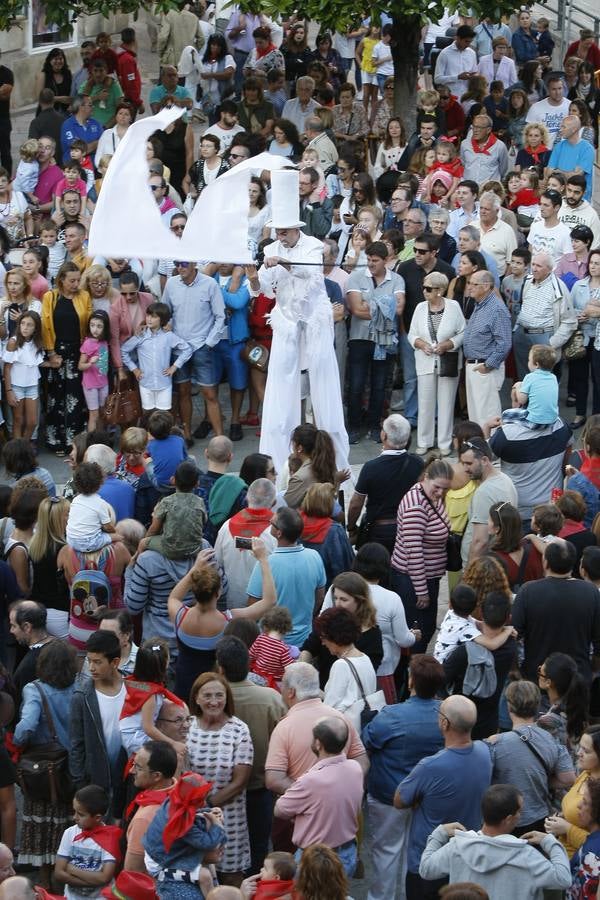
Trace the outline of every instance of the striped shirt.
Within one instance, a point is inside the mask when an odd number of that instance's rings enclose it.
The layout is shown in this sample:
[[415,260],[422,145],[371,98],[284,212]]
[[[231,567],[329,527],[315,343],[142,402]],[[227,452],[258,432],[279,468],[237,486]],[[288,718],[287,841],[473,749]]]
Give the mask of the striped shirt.
[[465,327],[463,346],[464,359],[485,359],[486,366],[491,369],[496,369],[501,366],[512,347],[511,317],[504,303],[495,293],[491,292],[479,303],[475,303],[475,308]]
[[249,651],[250,659],[260,670],[261,674],[269,674],[278,680],[282,680],[285,667],[295,661],[291,654],[288,645],[281,639],[274,638],[263,632],[253,643]]
[[445,573],[447,560],[446,545],[450,527],[448,518],[442,500],[434,502],[435,512],[421,486],[417,484],[409,490],[398,507],[396,540],[392,557],[392,567],[410,577],[417,595],[427,594],[427,580],[440,577]]

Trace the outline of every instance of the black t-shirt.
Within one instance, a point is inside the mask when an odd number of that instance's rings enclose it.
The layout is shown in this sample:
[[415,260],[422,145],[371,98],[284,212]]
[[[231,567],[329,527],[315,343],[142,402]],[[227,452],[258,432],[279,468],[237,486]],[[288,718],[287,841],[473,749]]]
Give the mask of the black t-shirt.
[[[14,76],[12,71],[7,67],[3,65],[0,65],[0,87],[6,84],[14,85]],[[10,120],[10,99],[0,100],[0,120]]]
[[[423,281],[426,274],[425,270],[416,264],[415,260],[411,259],[401,264],[396,271],[405,279],[405,307],[402,315],[405,329],[408,334],[415,307],[420,302],[424,300]],[[432,271],[444,274],[451,281],[455,276],[455,271],[451,266],[438,258]]]
[[395,519],[399,505],[403,497],[419,478],[424,467],[423,459],[407,452],[391,453],[384,453],[378,457],[365,463],[362,468],[356,486],[357,493],[367,496],[366,514],[367,522],[371,523],[376,519]]
[[600,593],[594,585],[577,579],[567,579],[550,576],[523,585],[518,592],[512,610],[512,623],[524,641],[524,660],[521,668],[524,678],[537,682],[537,669],[550,653],[560,650],[574,659],[581,675],[591,682],[590,644],[594,644],[594,654],[600,654]]
[[[497,681],[496,691],[488,698],[471,697],[477,708],[477,722],[472,733],[473,740],[486,738],[497,732],[498,724],[498,707],[501,694],[508,674],[517,657],[517,645],[514,638],[509,638],[501,647],[492,652],[494,659]],[[446,659],[443,664],[448,687],[452,689],[454,694],[462,694],[463,681],[468,665],[466,642],[458,646]]]

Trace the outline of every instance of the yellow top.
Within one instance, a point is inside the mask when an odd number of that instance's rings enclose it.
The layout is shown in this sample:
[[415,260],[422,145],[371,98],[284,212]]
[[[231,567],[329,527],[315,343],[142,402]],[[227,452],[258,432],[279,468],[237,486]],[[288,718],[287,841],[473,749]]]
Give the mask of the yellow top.
[[450,520],[450,527],[451,531],[459,534],[463,534],[468,523],[468,517],[469,509],[472,497],[479,483],[471,479],[463,487],[455,489],[448,490],[445,500],[446,511]]
[[[44,293],[42,300],[42,336],[44,349],[51,352],[55,350],[56,337],[53,316],[54,311],[60,292],[57,289]],[[79,318],[81,341],[85,338],[89,319],[93,311],[92,303],[90,295],[87,291],[81,290],[75,294],[72,301]]]
[[377,70],[377,64],[372,62],[373,49],[380,39],[378,38],[365,37],[363,40],[363,44],[361,65],[361,69],[365,72],[371,74],[375,74]]
[[585,783],[589,777],[589,772],[583,771],[578,777],[570,789],[565,795],[562,801],[562,816],[568,822],[570,826],[566,835],[561,835],[559,839],[566,851],[569,858],[575,853],[588,837],[589,832],[582,828],[577,824],[579,820],[578,813],[578,805],[581,799],[582,790]]

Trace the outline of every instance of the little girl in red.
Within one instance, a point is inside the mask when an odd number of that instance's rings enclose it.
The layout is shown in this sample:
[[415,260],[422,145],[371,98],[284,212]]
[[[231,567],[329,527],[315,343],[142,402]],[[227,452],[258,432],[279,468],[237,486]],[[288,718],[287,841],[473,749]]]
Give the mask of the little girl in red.
[[249,651],[252,671],[266,678],[271,686],[278,689],[284,674],[286,666],[296,661],[299,654],[298,648],[286,644],[283,638],[292,628],[292,619],[286,607],[275,607],[263,616],[262,623],[263,633],[254,641]]

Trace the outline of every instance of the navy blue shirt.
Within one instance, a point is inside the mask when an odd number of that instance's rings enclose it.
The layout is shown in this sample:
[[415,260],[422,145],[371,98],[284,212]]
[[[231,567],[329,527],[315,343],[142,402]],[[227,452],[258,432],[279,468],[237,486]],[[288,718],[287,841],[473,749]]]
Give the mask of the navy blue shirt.
[[392,805],[394,795],[399,783],[406,778],[421,759],[436,753],[443,748],[443,739],[438,722],[439,699],[422,699],[415,696],[402,703],[385,706],[380,712],[362,731],[362,740],[369,754],[370,762],[367,784],[369,795],[383,803]]

